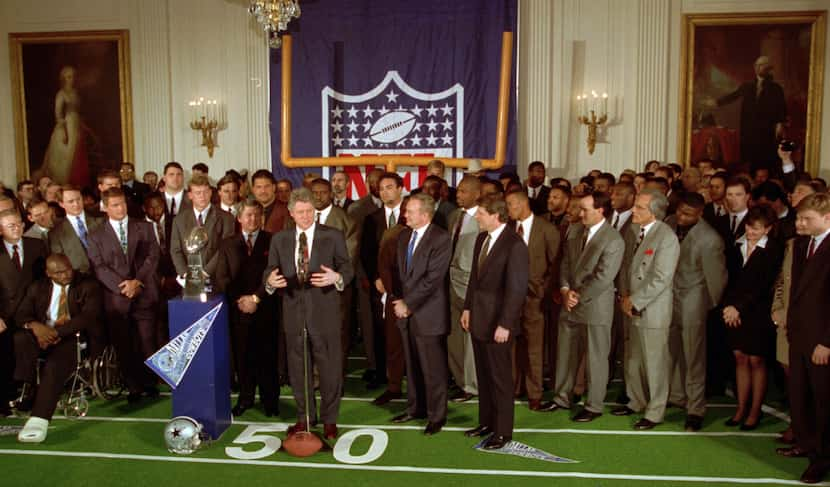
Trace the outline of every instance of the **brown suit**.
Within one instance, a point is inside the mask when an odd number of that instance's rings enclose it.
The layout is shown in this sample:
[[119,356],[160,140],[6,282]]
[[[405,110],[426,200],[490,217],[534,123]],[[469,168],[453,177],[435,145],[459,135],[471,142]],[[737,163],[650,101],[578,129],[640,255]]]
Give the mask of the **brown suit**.
[[397,245],[399,234],[408,227],[402,224],[398,224],[385,232],[381,240],[378,258],[378,275],[387,293],[387,297],[384,309],[384,318],[387,358],[388,391],[400,393],[402,389],[402,381],[405,364],[402,338],[400,330],[397,325],[397,321],[390,296],[394,289],[400,289],[400,284],[394,271],[398,250]]
[[[551,296],[553,279],[557,270],[555,266],[560,252],[560,235],[556,227],[542,217],[532,217],[531,228],[527,243],[529,256],[528,291],[521,314],[521,334],[516,337],[513,368],[514,372],[515,392],[518,394],[526,390],[528,398],[532,400],[540,400],[543,392],[543,365],[545,318],[545,298]],[[518,230],[518,222],[511,224]]]

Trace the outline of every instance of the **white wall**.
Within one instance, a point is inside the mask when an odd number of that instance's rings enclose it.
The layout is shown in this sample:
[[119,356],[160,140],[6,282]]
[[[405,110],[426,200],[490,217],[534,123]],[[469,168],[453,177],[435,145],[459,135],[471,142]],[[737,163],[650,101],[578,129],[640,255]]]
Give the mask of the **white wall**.
[[[10,101],[0,106],[0,180],[10,184],[16,181],[15,144],[9,65],[8,32],[40,32],[109,29],[129,29],[135,158],[137,173],[152,169],[159,172],[166,162],[176,159],[187,168],[195,162],[206,162],[211,168],[211,175],[219,177],[229,168],[250,168],[270,167],[270,150],[268,132],[268,53],[262,33],[252,24],[243,0],[39,0],[1,0],[0,5],[0,100]],[[221,132],[213,159],[209,158],[193,130],[189,128],[185,110],[188,101],[198,95],[225,101],[228,109],[228,130]]]
[[[676,161],[678,156],[678,128],[679,85],[682,13],[830,10],[830,0],[520,0],[520,40],[519,167],[525,167],[532,160],[541,160],[547,163],[550,175],[581,176],[594,167],[617,173],[626,168],[641,168],[648,159]],[[599,142],[593,155],[589,155],[585,146],[587,129],[576,122],[576,94],[592,90],[610,93],[609,113],[610,120],[605,129],[600,131]],[[821,133],[821,168],[824,175],[830,172],[830,95],[828,88],[830,77],[830,29],[827,29]]]

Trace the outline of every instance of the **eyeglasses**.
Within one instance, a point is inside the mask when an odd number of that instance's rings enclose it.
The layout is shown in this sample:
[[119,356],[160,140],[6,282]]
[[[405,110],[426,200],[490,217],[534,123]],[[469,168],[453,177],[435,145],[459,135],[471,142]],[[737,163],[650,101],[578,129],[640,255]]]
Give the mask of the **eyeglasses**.
[[7,224],[1,226],[9,230],[12,230],[17,229],[23,227],[23,224],[21,223],[11,223]]

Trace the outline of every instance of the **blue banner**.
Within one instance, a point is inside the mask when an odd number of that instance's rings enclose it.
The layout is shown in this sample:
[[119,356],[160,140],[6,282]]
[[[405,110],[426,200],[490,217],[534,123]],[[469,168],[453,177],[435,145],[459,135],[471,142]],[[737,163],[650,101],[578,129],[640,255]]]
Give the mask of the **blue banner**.
[[[288,26],[293,39],[292,86],[292,155],[298,157],[351,157],[389,153],[464,158],[491,158],[495,152],[496,119],[503,31],[516,32],[517,0],[423,0],[415,3],[410,0],[321,0],[302,4],[302,15]],[[290,170],[280,163],[281,58],[279,49],[271,51],[271,132],[274,176],[299,183],[305,170]],[[515,166],[515,38],[514,47],[506,165]],[[401,169],[408,187],[418,186],[423,178],[423,171]],[[353,197],[366,191],[362,185],[353,186]]]

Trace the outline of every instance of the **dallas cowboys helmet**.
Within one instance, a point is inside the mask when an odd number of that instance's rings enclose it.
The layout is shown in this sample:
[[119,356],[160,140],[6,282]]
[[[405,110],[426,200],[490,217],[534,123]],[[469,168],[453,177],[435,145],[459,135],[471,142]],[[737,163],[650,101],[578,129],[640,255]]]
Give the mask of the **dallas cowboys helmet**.
[[165,427],[164,436],[168,451],[179,454],[190,454],[199,448],[202,441],[202,425],[192,418],[185,416],[180,416],[172,419]]

